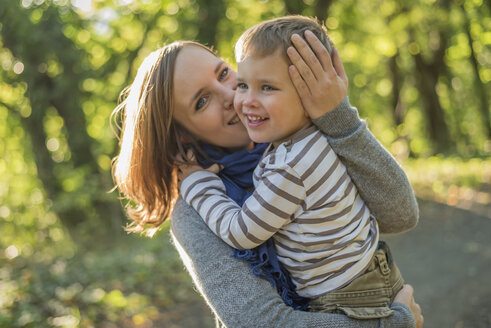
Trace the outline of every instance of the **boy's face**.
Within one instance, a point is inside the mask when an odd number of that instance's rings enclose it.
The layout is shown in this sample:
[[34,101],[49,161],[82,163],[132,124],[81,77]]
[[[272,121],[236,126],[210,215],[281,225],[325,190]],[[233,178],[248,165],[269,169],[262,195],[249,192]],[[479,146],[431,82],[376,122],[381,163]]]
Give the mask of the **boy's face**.
[[272,54],[264,57],[246,57],[242,62],[238,63],[237,86],[234,102],[235,109],[248,131],[250,138],[256,142],[267,142],[272,143],[276,146],[292,137],[296,132],[309,125],[310,121],[304,112],[300,99],[288,73],[288,63],[278,50]]

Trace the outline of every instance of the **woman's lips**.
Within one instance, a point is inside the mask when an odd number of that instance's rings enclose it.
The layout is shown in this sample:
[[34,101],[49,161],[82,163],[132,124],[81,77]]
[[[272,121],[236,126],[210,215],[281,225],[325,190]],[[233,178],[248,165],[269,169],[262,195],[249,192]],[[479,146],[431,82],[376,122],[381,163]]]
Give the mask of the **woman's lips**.
[[231,119],[228,123],[228,125],[233,125],[239,122],[240,122],[240,117],[239,119],[238,115],[235,115],[232,120]]

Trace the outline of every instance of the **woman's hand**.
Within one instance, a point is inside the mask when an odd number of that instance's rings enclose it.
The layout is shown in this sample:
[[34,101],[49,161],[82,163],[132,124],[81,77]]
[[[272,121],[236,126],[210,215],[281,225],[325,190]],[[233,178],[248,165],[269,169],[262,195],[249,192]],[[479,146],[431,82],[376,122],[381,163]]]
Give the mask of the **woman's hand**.
[[395,297],[394,302],[401,303],[409,307],[412,312],[413,316],[415,320],[415,328],[423,328],[424,318],[422,314],[420,306],[415,302],[414,297],[414,290],[411,285],[405,284],[403,287]]
[[305,41],[301,36],[294,34],[291,39],[295,47],[288,47],[287,53],[293,64],[289,68],[290,77],[300,97],[305,110],[309,115],[311,119],[317,118],[332,110],[347,96],[348,84],[348,80],[343,66],[336,49],[334,48],[332,54],[332,60],[327,50],[318,38],[310,31],[305,31]]
[[205,170],[213,173],[218,174],[221,169],[218,164],[214,164],[206,169],[202,167],[197,163],[196,158],[193,151],[190,148],[186,153],[186,159],[180,154],[177,155],[177,159],[179,163],[177,164],[178,172],[178,178],[179,184],[188,176],[194,172],[200,170]]

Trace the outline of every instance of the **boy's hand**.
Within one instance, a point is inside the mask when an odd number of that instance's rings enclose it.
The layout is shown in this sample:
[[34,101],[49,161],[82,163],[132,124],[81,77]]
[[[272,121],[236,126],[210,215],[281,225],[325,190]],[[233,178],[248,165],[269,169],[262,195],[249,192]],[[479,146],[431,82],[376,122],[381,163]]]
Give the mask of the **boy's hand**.
[[192,173],[199,170],[205,170],[213,173],[218,174],[221,168],[218,164],[214,164],[206,169],[198,165],[194,154],[192,150],[188,150],[186,154],[186,158],[183,158],[180,154],[176,156],[180,163],[177,164],[178,172],[178,178],[179,184],[188,176]]
[[315,119],[334,109],[347,95],[348,85],[348,80],[343,66],[336,49],[333,49],[332,60],[327,50],[317,37],[310,31],[305,31],[305,40],[295,33],[291,39],[295,47],[288,47],[287,53],[293,64],[289,68],[290,77],[300,97],[305,110],[309,114],[310,118]]

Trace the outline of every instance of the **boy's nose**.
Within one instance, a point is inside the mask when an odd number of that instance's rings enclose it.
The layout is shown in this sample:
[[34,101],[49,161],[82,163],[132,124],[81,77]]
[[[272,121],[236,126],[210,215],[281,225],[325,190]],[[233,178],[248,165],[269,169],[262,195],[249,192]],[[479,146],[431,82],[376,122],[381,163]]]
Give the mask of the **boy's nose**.
[[256,97],[255,93],[250,91],[245,94],[243,100],[243,104],[244,106],[253,107],[258,105],[257,97]]

